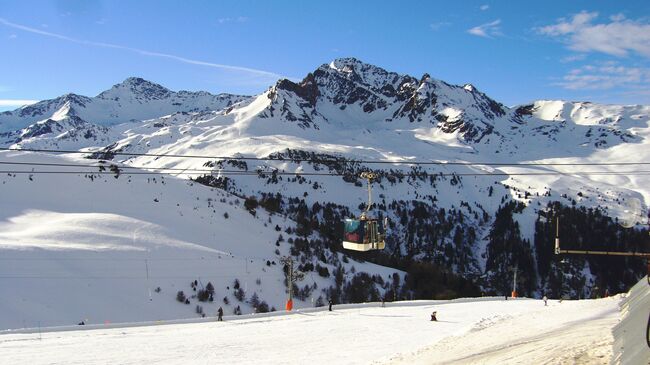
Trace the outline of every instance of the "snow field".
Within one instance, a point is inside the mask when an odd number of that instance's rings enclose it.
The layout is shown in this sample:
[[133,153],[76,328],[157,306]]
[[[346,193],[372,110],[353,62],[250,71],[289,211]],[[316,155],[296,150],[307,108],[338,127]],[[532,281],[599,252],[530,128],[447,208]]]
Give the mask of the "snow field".
[[[378,303],[335,307],[332,313],[325,309],[294,312],[288,315],[257,315],[245,319],[229,317],[223,322],[213,322],[52,332],[0,335],[0,357],[9,363],[56,364],[150,363],[173,364],[255,363],[292,364],[445,363],[456,363],[465,358],[467,363],[560,363],[570,355],[565,349],[587,349],[576,357],[588,353],[605,364],[611,353],[611,328],[618,318],[618,297],[607,299],[557,302],[551,300],[546,308],[541,300],[484,298],[450,301],[424,301],[389,303],[384,308]],[[438,323],[428,319],[433,310],[438,311]],[[549,362],[535,362],[545,357]]]

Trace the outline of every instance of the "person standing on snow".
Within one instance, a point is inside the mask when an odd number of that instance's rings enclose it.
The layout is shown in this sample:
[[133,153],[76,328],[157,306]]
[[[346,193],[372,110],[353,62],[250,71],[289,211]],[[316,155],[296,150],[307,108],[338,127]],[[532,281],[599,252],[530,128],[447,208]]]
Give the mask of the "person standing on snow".
[[222,307],[219,307],[218,312],[218,319],[216,320],[221,321],[223,321],[222,317],[223,315],[223,311]]
[[433,311],[431,315],[431,321],[437,321],[437,311]]
[[542,299],[543,299],[545,306],[547,306],[547,301],[548,299],[546,295],[544,295]]
[[332,307],[333,303],[332,299],[329,299],[328,303],[329,305],[329,311],[332,311]]

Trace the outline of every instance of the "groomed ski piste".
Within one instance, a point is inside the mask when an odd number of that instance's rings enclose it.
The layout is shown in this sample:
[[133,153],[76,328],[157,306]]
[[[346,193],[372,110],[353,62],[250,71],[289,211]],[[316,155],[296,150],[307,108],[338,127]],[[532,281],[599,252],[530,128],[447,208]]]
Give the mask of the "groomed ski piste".
[[[542,300],[520,298],[507,300],[503,297],[470,298],[447,301],[421,301],[336,305],[331,312],[326,308],[312,308],[244,316],[225,316],[223,322],[217,322],[214,317],[174,321],[23,329],[3,332],[0,336],[0,359],[7,364],[196,364],[505,364],[608,364],[612,356],[612,329],[620,320],[619,304],[624,300],[620,294],[609,298],[586,300],[549,300],[547,307]],[[437,310],[437,322],[430,321],[430,314]]]

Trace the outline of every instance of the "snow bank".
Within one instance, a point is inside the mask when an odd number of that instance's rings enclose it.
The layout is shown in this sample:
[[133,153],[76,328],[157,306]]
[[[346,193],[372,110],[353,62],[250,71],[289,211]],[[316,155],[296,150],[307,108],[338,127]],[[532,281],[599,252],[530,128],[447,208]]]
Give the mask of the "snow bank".
[[615,339],[613,346],[613,356],[610,364],[632,365],[641,364],[650,364],[650,349],[646,342],[649,310],[650,308],[650,285],[646,277],[637,283],[630,291],[628,295],[621,304],[622,321],[616,325],[612,331]]

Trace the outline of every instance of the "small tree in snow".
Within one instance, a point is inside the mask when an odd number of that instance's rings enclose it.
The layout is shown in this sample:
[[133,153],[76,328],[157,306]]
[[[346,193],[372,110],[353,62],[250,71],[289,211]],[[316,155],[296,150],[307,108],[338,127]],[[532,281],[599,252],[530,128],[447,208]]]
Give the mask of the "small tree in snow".
[[268,304],[264,301],[261,301],[258,306],[257,308],[257,312],[260,313],[264,313],[269,312],[269,308]]
[[234,291],[234,295],[237,300],[241,302],[244,301],[245,297],[245,293],[243,289],[240,287]]
[[208,293],[212,295],[215,291],[214,287],[211,282],[208,282],[208,283],[205,288]]
[[210,295],[207,290],[204,290],[202,289],[198,291],[197,295],[197,299],[202,302],[204,302],[208,300],[210,296]]
[[176,298],[177,300],[178,301],[182,303],[186,301],[186,297],[183,291],[178,291]]
[[260,303],[260,301],[258,296],[255,291],[249,301],[249,303],[253,308],[257,309]]

